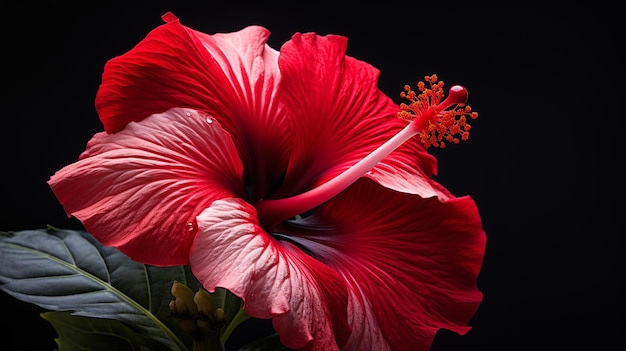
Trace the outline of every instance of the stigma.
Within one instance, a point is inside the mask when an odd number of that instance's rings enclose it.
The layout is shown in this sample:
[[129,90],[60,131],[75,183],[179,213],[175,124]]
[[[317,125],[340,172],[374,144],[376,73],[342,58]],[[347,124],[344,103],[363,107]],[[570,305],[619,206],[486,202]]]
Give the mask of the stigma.
[[469,137],[469,133],[471,126],[468,122],[468,117],[475,120],[479,114],[471,110],[470,106],[466,104],[468,96],[467,90],[458,84],[450,87],[448,96],[444,99],[443,81],[438,81],[437,75],[424,76],[425,82],[420,80],[417,84],[418,93],[411,89],[410,85],[405,85],[400,97],[409,101],[409,103],[404,102],[400,104],[400,110],[397,114],[398,118],[408,121],[415,127],[421,141],[427,148],[431,146],[445,148],[448,143],[458,144],[461,140],[466,141]]

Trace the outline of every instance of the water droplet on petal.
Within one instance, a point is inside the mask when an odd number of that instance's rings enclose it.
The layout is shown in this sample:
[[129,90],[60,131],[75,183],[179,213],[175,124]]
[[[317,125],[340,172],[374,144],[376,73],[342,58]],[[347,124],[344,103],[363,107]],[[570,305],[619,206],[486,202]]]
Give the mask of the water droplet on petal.
[[213,119],[211,117],[207,117],[206,119],[207,123],[211,124],[213,123]]
[[191,113],[190,112],[186,112],[186,116],[189,117],[191,116]]
[[187,230],[188,232],[192,232],[196,230],[197,228],[195,223],[193,222],[188,222],[187,225]]

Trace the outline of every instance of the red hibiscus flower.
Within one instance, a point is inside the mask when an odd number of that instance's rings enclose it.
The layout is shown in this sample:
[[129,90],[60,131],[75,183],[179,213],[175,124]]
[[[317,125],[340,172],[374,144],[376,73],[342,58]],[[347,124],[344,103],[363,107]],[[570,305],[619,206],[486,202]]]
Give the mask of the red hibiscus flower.
[[[437,164],[417,135],[429,144],[455,139],[437,126],[459,133],[455,116],[465,118],[465,110],[444,110],[451,105],[463,106],[465,91],[457,86],[445,102],[438,82],[418,97],[408,88],[405,96],[413,103],[397,105],[377,88],[378,70],[366,63],[346,55],[347,39],[339,35],[296,34],[277,51],[266,45],[269,31],[254,25],[233,33],[208,35],[181,25],[172,13],[163,16],[167,23],[154,29],[134,49],[107,62],[95,104],[105,130],[93,136],[78,161],[59,170],[48,182],[67,213],[79,219],[88,231],[104,244],[116,247],[136,261],[160,266],[188,264],[208,291],[222,286],[241,298],[250,317],[271,319],[285,346],[305,350],[428,350],[438,329],[444,328],[463,334],[470,330],[467,325],[482,299],[475,283],[484,257],[485,239],[478,210],[471,197],[455,197],[432,179]],[[416,119],[409,133],[406,120]]]

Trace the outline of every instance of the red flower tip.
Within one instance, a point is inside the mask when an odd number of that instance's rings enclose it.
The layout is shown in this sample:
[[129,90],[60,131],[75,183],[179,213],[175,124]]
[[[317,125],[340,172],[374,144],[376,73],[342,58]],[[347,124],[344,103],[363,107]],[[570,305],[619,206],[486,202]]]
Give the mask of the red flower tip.
[[[401,102],[398,117],[411,122],[416,121],[421,139],[427,148],[431,146],[446,148],[446,141],[456,144],[463,140],[468,140],[470,127],[466,118],[477,119],[478,113],[472,111],[470,106],[465,104],[469,95],[466,89],[459,85],[452,86],[449,90],[448,97],[442,101],[444,95],[443,91],[444,81],[438,81],[438,76],[434,74],[423,78],[429,85],[421,81],[417,84],[419,94],[412,90],[409,85],[404,85],[404,91],[400,93],[400,97],[409,100],[409,104]],[[453,108],[445,110],[452,106]]]
[[180,19],[171,12],[168,12],[161,16],[161,17],[164,22],[168,23],[179,20]]
[[457,85],[453,85],[449,90],[448,97],[440,105],[441,108],[445,108],[454,104],[465,104],[468,98],[468,94],[467,90],[463,86]]

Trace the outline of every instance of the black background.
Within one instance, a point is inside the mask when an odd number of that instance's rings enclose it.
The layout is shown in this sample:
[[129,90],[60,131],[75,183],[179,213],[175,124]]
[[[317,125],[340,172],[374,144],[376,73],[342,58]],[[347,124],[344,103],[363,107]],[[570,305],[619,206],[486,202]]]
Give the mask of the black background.
[[[624,275],[618,264],[624,226],[617,209],[618,183],[617,170],[624,159],[617,143],[623,128],[623,62],[616,10],[605,7],[542,9],[523,7],[500,9],[447,4],[438,8],[424,8],[418,3],[403,2],[398,5],[347,5],[295,2],[278,6],[235,2],[231,5],[203,3],[185,5],[155,1],[138,7],[131,2],[96,4],[11,5],[3,10],[1,151],[0,230],[38,229],[50,224],[60,228],[81,229],[79,222],[67,218],[45,182],[55,171],[75,160],[91,136],[102,129],[93,104],[105,61],[130,49],[155,27],[163,23],[159,16],[172,10],[182,24],[207,33],[235,31],[251,24],[263,25],[273,33],[268,43],[277,50],[295,31],[342,34],[349,37],[348,54],[380,68],[380,88],[395,99],[405,83],[413,85],[425,75],[436,73],[447,85],[464,84],[470,92],[469,104],[479,113],[468,142],[433,152],[439,159],[439,181],[457,195],[471,195],[479,205],[488,239],[484,266],[478,281],[485,300],[472,321],[473,329],[464,337],[442,330],[431,350],[526,350],[531,349],[616,350],[624,344],[621,336],[624,319],[620,293]],[[2,308],[1,349],[53,350],[55,331],[39,315],[43,310],[0,293]]]

